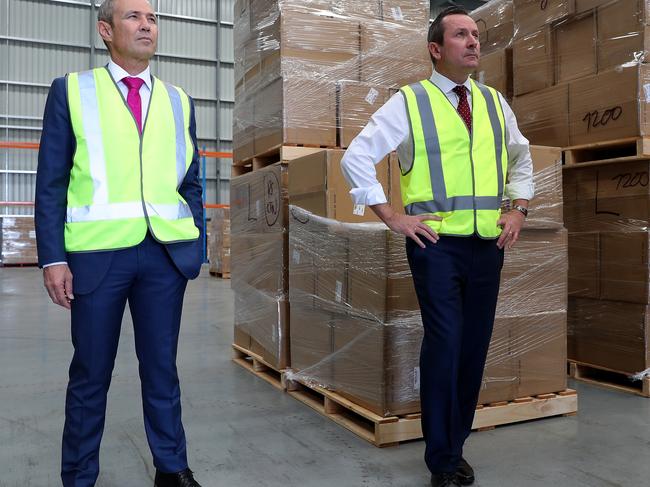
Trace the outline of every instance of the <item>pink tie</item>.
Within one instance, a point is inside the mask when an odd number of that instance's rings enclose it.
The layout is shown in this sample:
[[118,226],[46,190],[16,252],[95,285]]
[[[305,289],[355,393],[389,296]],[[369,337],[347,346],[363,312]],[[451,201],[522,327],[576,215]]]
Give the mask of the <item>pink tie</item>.
[[139,133],[142,133],[142,103],[139,91],[144,83],[143,79],[135,77],[125,77],[121,80],[128,88],[127,103],[137,123]]

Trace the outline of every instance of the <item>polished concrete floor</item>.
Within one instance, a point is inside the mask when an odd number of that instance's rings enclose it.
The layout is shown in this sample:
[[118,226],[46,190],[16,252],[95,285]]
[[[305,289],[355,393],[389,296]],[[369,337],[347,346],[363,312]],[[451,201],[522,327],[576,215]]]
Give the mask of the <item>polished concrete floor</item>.
[[[203,275],[188,286],[178,360],[183,396],[184,417],[190,464],[204,487],[230,486],[245,487],[426,487],[429,478],[422,459],[424,446],[421,441],[386,449],[377,449],[232,363],[229,355],[232,336],[233,300],[229,282]],[[466,456],[477,470],[477,487],[583,486],[587,487],[650,486],[650,400],[575,383],[580,394],[580,411],[577,417],[548,419],[503,427],[471,435],[465,449]],[[60,440],[62,428],[67,369],[72,352],[69,336],[67,312],[50,303],[42,286],[40,271],[34,268],[0,268],[0,487],[43,487],[59,485]],[[107,420],[101,453],[102,471],[97,485],[101,487],[151,487],[154,469],[143,431],[138,378],[130,317],[126,314],[109,400]]]

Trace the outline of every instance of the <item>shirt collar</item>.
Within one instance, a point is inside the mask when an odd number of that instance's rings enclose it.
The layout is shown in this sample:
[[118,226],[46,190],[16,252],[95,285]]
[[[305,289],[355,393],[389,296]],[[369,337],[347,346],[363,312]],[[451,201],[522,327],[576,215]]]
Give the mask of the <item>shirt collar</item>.
[[[116,82],[120,82],[123,78],[132,76],[127,72],[120,66],[110,59],[108,65],[109,72],[110,72]],[[150,71],[149,65],[146,69],[134,77],[140,78],[144,81],[145,85],[151,90],[152,86]]]
[[[458,85],[453,81],[439,73],[434,69],[431,76],[430,81],[438,87],[442,91],[446,94],[450,93]],[[471,93],[471,85],[469,75],[466,80],[462,85],[465,86],[469,93]]]

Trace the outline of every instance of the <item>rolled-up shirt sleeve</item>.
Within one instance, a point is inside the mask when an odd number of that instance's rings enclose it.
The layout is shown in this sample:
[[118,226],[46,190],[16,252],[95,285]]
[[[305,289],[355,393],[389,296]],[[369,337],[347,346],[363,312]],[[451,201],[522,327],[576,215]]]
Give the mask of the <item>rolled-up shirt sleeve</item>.
[[533,165],[529,147],[529,142],[521,133],[518,127],[515,115],[510,107],[500,94],[500,97],[506,124],[506,142],[508,154],[508,174],[507,183],[505,187],[505,195],[512,200],[521,199],[530,200],[533,198],[535,190],[533,179]]
[[355,205],[374,205],[388,202],[385,193],[376,176],[375,165],[401,144],[409,136],[409,128],[404,99],[401,93],[396,93],[378,110],[374,113],[369,122],[357,137],[353,140],[342,159],[341,164],[342,173],[351,189],[350,194]]

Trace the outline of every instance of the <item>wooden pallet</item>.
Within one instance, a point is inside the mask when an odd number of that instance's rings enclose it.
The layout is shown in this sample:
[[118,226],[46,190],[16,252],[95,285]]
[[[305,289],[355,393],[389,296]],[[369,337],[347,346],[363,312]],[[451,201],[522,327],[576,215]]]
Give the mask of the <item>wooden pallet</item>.
[[565,165],[579,165],[597,162],[599,163],[626,162],[642,159],[650,158],[650,138],[638,137],[632,137],[602,142],[572,146],[563,149],[564,161]]
[[294,159],[308,155],[328,149],[332,149],[334,147],[307,145],[292,145],[287,144],[283,145],[277,145],[254,156],[246,158],[233,164],[233,175],[240,175],[235,173],[241,171],[248,172],[259,169],[278,162],[288,162]]
[[[420,413],[401,416],[382,417],[332,391],[300,381],[287,379],[285,374],[284,380],[287,392],[293,397],[345,428],[378,447],[390,447],[405,441],[416,440],[422,438],[421,417]],[[481,431],[493,429],[497,426],[554,416],[571,416],[578,413],[577,394],[575,390],[568,389],[557,393],[517,399],[509,402],[478,406],[472,428]]]
[[584,363],[573,361],[568,361],[570,377],[583,382],[618,391],[635,394],[643,397],[650,398],[650,377],[647,376],[640,380],[634,381],[630,379],[630,374]]
[[232,277],[231,276],[230,272],[222,272],[214,271],[210,270],[209,272],[212,276],[224,279],[229,279]]
[[277,370],[260,356],[236,344],[232,344],[233,354],[232,360],[236,363],[255,375],[267,382],[277,389],[284,391],[285,387],[282,378],[284,371]]

